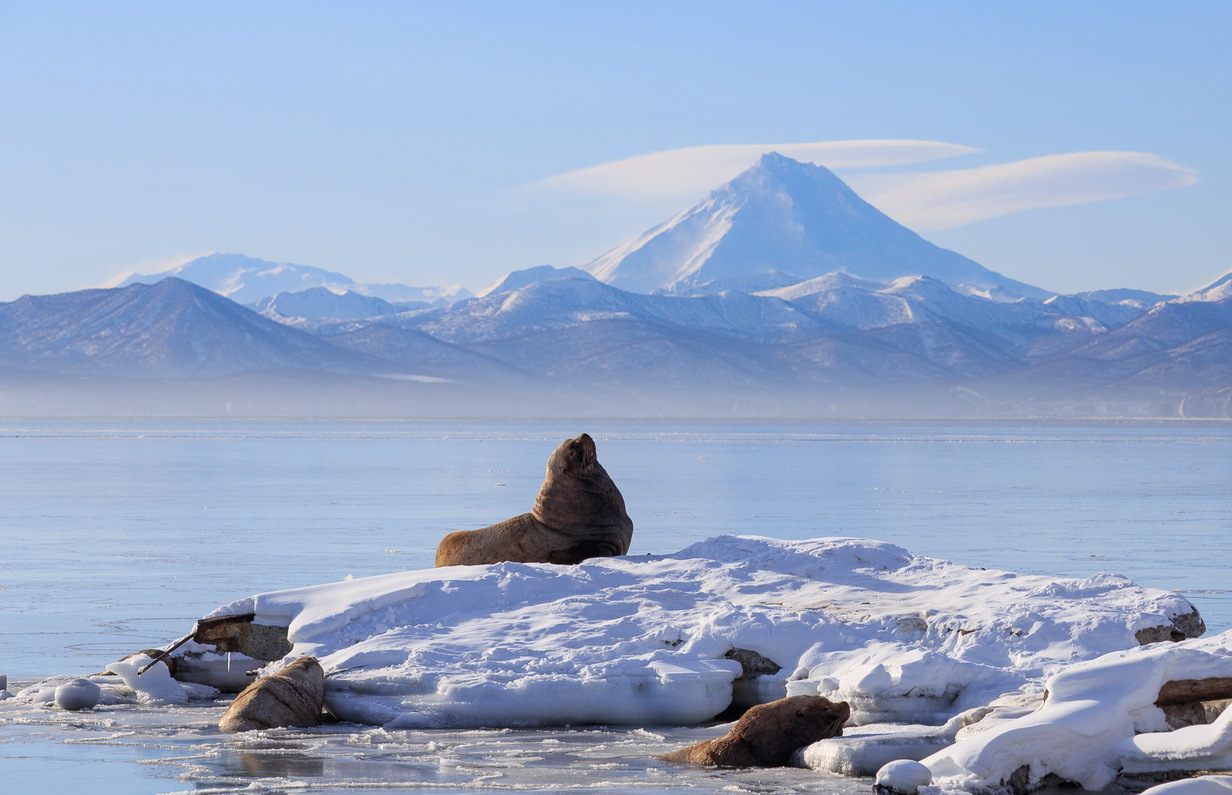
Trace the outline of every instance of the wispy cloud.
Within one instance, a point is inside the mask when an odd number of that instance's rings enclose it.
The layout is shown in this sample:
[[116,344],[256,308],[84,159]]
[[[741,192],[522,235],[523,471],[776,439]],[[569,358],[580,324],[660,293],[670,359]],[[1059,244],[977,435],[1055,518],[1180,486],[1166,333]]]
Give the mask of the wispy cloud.
[[99,288],[111,288],[117,286],[129,278],[136,275],[155,275],[160,274],[192,261],[198,258],[216,252],[208,251],[191,254],[177,254],[161,258],[143,260],[135,263],[131,263],[116,275],[95,286]]
[[1026,210],[1073,205],[1145,194],[1197,184],[1197,172],[1160,156],[1141,152],[1096,151],[1053,155],[971,169],[897,175],[872,175],[848,180],[863,198],[904,225],[920,231],[947,229]]
[[761,155],[773,151],[800,161],[817,163],[832,169],[862,168],[913,164],[981,151],[971,147],[941,142],[906,140],[860,140],[778,144],[714,145],[665,150],[567,172],[532,183],[529,187],[550,189],[580,194],[606,196],[639,200],[690,199],[704,195],[754,164]]
[[971,147],[944,142],[905,140],[866,140],[779,144],[717,145],[665,150],[550,176],[526,187],[560,193],[609,197],[657,204],[695,200],[742,172],[767,151],[845,171],[844,178],[863,198],[903,224],[921,232],[947,229],[1026,210],[1082,204],[1150,193],[1197,184],[1198,172],[1153,153],[1102,151],[1060,154],[968,169],[890,174],[851,175],[855,169],[915,164],[982,151]]

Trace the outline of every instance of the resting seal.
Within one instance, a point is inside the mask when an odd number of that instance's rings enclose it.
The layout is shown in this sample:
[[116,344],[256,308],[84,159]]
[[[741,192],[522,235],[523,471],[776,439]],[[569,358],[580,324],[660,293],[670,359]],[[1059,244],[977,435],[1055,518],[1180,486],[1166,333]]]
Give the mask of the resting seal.
[[819,740],[842,735],[842,725],[851,715],[847,702],[832,702],[820,696],[794,696],[751,707],[725,736],[701,742],[654,758],[666,761],[737,767],[775,767],[788,765],[794,751]]
[[275,674],[256,680],[238,695],[220,718],[219,727],[222,732],[240,732],[250,730],[289,727],[311,727],[320,724],[324,694],[324,671],[315,657],[301,657]]
[[531,512],[482,529],[450,532],[438,545],[435,566],[472,565],[507,562],[574,564],[593,557],[627,554],[633,530],[621,493],[597,460],[595,443],[587,433],[560,444],[548,459],[545,478]]

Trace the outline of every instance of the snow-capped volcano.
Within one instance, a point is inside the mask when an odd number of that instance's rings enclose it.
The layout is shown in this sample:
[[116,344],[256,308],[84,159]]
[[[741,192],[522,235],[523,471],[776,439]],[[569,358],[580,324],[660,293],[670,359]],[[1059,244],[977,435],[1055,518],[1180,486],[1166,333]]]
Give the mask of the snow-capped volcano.
[[928,275],[960,292],[1007,299],[1026,297],[1042,300],[1052,294],[998,274],[957,253],[935,246],[865,202],[828,169],[768,152],[757,164],[715,191],[707,199],[584,266],[603,282],[633,292],[711,292],[776,271],[791,274],[800,282],[840,270],[861,278],[887,282],[905,276]]

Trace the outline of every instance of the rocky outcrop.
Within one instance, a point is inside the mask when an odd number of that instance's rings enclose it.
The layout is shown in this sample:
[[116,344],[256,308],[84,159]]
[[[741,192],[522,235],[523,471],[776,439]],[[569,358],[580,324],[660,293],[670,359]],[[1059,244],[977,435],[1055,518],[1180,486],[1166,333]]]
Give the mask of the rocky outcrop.
[[1135,636],[1140,645],[1169,641],[1176,642],[1199,637],[1205,633],[1207,627],[1195,607],[1191,612],[1174,616],[1169,624],[1146,628],[1136,631]]

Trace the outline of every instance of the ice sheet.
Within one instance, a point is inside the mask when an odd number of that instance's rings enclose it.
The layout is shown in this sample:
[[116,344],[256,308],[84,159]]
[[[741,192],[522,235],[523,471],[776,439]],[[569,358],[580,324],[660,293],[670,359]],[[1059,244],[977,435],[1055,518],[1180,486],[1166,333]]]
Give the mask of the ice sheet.
[[[217,721],[226,703],[194,702],[187,705],[137,704],[131,700],[74,713],[24,701],[5,702],[0,723],[0,764],[5,792],[89,793],[93,795],[169,795],[173,793],[303,793],[307,795],[340,795],[358,792],[414,792],[426,795],[479,795],[496,791],[517,792],[688,793],[692,794],[748,792],[812,795],[867,795],[870,780],[827,777],[803,769],[689,769],[652,759],[654,755],[715,735],[716,728],[641,727],[513,730],[415,731],[341,725],[229,735],[217,731]],[[23,690],[28,683],[13,682],[13,689]]]

